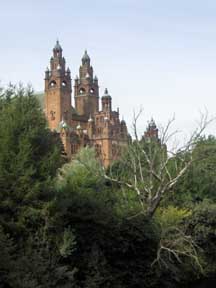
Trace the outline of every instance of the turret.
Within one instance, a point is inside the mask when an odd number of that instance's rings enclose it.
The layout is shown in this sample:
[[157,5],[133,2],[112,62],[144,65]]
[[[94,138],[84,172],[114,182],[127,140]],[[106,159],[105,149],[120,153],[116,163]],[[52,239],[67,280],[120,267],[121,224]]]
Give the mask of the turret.
[[99,108],[99,90],[97,77],[96,79],[93,74],[93,69],[91,65],[90,64],[90,58],[87,52],[86,50],[82,58],[82,64],[80,67],[79,72],[79,76],[76,76],[74,89],[75,107],[78,114],[84,116],[88,119],[90,115],[94,115],[95,112],[98,112]]
[[108,92],[108,91],[107,87],[104,92],[104,94],[101,99],[102,105],[102,111],[105,112],[111,112],[112,110],[112,99]]
[[148,140],[154,139],[158,141],[159,141],[158,130],[158,129],[155,122],[153,118],[152,118],[150,122],[149,121],[148,126],[145,133],[144,134],[144,138]]

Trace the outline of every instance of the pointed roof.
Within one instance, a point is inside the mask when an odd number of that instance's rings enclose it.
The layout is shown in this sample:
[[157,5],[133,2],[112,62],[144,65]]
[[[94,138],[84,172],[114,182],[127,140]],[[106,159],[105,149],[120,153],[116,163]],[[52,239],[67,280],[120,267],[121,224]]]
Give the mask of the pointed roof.
[[149,123],[149,128],[151,128],[156,129],[157,127],[155,122],[153,118],[151,118],[151,121]]
[[102,98],[111,98],[111,96],[110,96],[107,88],[105,88],[104,95],[103,94]]
[[90,58],[87,52],[87,51],[86,49],[82,58],[82,61],[83,63],[90,62]]
[[61,51],[62,51],[62,48],[60,44],[58,38],[54,47],[54,50]]

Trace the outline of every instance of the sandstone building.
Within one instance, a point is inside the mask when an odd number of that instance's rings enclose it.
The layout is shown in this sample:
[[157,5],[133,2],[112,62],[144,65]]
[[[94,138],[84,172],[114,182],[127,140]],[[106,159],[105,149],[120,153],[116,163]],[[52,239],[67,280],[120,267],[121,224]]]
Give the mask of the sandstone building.
[[76,154],[80,148],[88,145],[94,147],[103,164],[107,167],[114,160],[118,158],[122,147],[126,146],[128,142],[128,136],[127,127],[125,121],[119,119],[119,110],[115,111],[112,108],[112,99],[106,88],[104,94],[101,98],[101,106],[99,102],[100,101],[98,80],[94,73],[90,62],[90,58],[86,51],[85,51],[79,71],[79,76],[77,76],[74,82],[74,106],[72,106],[72,90],[71,73],[69,68],[66,69],[66,61],[62,54],[62,49],[58,40],[53,50],[53,55],[50,60],[50,66],[45,73],[45,113],[51,130],[55,130],[59,132],[63,143],[66,154],[70,158]]

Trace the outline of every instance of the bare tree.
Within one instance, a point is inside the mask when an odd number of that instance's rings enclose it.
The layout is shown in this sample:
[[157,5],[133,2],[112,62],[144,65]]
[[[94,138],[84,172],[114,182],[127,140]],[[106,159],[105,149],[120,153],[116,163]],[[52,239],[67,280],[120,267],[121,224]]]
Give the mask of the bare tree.
[[129,144],[127,152],[120,160],[120,171],[114,173],[111,166],[110,173],[106,173],[104,168],[104,177],[114,182],[133,190],[137,195],[143,209],[141,210],[150,218],[151,218],[160,204],[163,197],[169,193],[179,181],[194,161],[192,150],[206,128],[213,119],[208,117],[208,113],[201,114],[200,120],[196,128],[182,147],[168,149],[168,144],[176,135],[177,131],[171,132],[171,126],[174,121],[174,117],[170,120],[164,128],[160,129],[160,135],[159,139],[151,138],[139,138],[137,130],[137,123],[142,112],[142,108],[136,115],[134,112],[133,125],[134,139],[131,144]]

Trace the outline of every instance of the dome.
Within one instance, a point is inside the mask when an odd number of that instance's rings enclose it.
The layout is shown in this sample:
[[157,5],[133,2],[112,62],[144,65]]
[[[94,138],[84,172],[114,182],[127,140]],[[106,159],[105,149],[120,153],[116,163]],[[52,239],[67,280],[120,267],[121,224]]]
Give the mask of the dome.
[[111,97],[108,92],[108,90],[109,89],[105,88],[104,95],[103,94],[102,98],[111,98]]
[[54,45],[54,50],[58,51],[62,51],[62,47],[60,45],[58,40],[57,39],[55,46]]
[[90,58],[87,52],[87,51],[86,49],[82,58],[82,62],[85,63],[90,61]]
[[121,120],[121,125],[126,125],[126,123],[124,119]]

